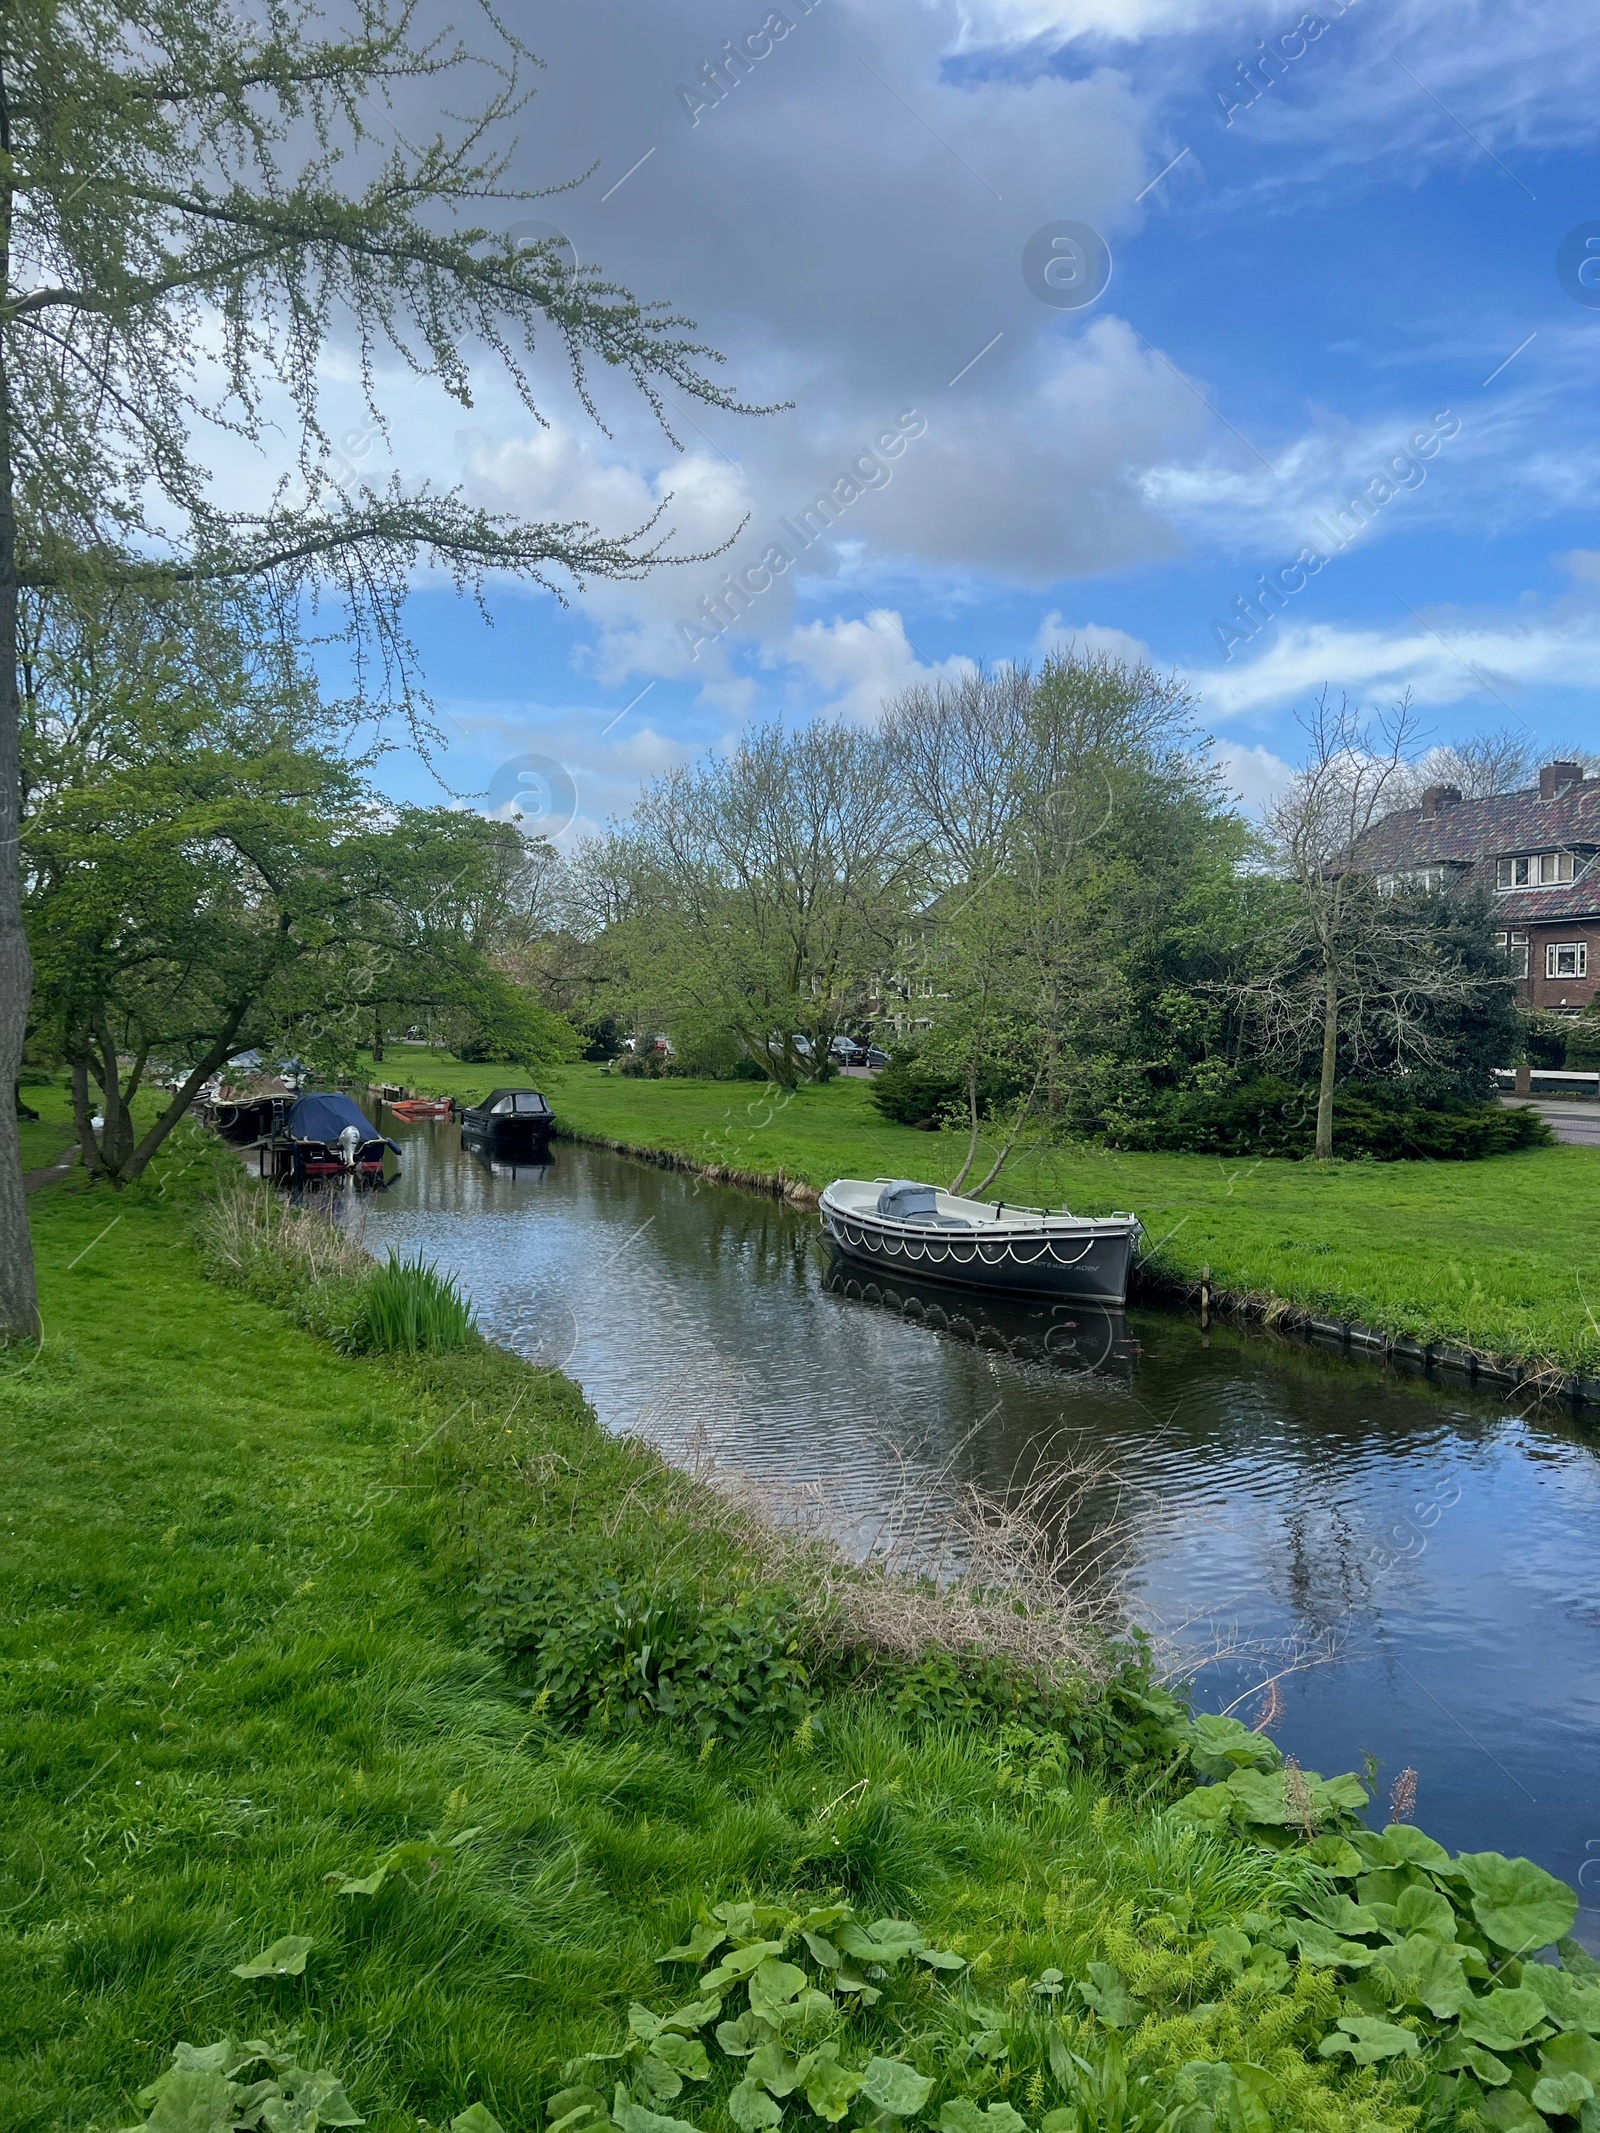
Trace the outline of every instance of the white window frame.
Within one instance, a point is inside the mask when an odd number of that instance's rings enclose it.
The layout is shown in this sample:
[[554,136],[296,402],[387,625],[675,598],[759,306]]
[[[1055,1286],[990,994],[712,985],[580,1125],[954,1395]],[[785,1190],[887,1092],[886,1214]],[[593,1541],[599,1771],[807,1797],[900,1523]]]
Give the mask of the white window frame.
[[1524,931],[1498,932],[1495,936],[1495,944],[1506,956],[1509,972],[1514,978],[1526,979],[1529,974],[1529,947],[1528,934]]
[[1574,867],[1573,854],[1568,851],[1555,851],[1539,854],[1539,877],[1542,885],[1570,884],[1574,877]]
[[[1546,946],[1546,979],[1583,979],[1587,977],[1588,942],[1549,942]],[[1572,957],[1572,966],[1569,970],[1558,967],[1562,956]]]
[[[1524,855],[1515,855],[1497,859],[1497,891],[1501,892],[1534,885],[1535,861],[1533,857]],[[1517,870],[1522,869],[1522,879],[1517,878]]]

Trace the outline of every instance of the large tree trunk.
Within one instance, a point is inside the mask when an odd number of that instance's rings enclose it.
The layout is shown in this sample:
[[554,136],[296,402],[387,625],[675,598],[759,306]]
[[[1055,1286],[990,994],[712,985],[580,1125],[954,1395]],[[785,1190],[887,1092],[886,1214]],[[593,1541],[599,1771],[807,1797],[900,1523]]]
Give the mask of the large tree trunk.
[[1333,1154],[1334,1093],[1337,1055],[1340,996],[1337,970],[1330,964],[1325,973],[1323,1039],[1314,1153],[1317,1160],[1329,1160]]
[[[30,1000],[32,971],[23,924],[20,841],[21,793],[17,555],[10,431],[9,384],[0,350],[0,1088],[13,1089],[20,1069]],[[39,1327],[35,1279],[22,1180],[18,1126],[13,1103],[0,1104],[0,1340],[36,1337]],[[0,289],[9,288],[10,192],[0,199]],[[0,83],[0,150],[9,155],[9,127]]]

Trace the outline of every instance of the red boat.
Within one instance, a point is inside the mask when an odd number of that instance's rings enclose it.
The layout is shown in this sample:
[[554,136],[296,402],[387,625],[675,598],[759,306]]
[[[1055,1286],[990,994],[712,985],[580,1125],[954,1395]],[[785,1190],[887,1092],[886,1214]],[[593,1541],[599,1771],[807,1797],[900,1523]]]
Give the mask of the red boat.
[[403,1119],[412,1120],[452,1116],[453,1106],[451,1099],[418,1099],[395,1099],[389,1102],[388,1108]]

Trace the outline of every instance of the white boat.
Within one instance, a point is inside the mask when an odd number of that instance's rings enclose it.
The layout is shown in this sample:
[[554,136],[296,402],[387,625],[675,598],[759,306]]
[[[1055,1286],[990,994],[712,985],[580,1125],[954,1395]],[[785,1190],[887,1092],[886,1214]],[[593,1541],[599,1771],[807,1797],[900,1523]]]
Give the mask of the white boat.
[[1125,1302],[1132,1254],[1143,1227],[1132,1213],[1095,1217],[971,1200],[924,1183],[893,1179],[838,1179],[820,1197],[821,1226],[839,1252],[860,1263],[963,1286],[1017,1294],[1069,1297],[1120,1306]]

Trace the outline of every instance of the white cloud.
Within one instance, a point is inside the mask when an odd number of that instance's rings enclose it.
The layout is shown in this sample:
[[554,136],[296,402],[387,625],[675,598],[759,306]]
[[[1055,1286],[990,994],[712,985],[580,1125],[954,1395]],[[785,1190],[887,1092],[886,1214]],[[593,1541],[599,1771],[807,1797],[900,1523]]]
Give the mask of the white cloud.
[[1285,791],[1295,775],[1293,766],[1265,747],[1224,742],[1217,745],[1214,754],[1228,787],[1248,814],[1259,816],[1267,805]]
[[1053,655],[1066,655],[1075,651],[1091,658],[1103,655],[1133,665],[1156,664],[1148,644],[1122,630],[1091,623],[1068,625],[1058,611],[1052,609],[1041,621],[1031,649],[1034,661],[1039,662]]
[[973,671],[973,663],[960,657],[924,665],[906,637],[901,616],[879,610],[860,620],[814,621],[793,629],[783,647],[782,659],[805,675],[822,695],[826,712],[870,724],[878,718],[889,698],[916,682]]
[[1600,616],[1591,609],[1556,608],[1528,621],[1443,615],[1392,629],[1324,624],[1279,626],[1270,644],[1253,658],[1190,674],[1210,716],[1228,718],[1274,711],[1306,699],[1324,685],[1362,697],[1386,698],[1410,690],[1420,706],[1447,706],[1474,700],[1523,718],[1529,690],[1591,690],[1600,664]]

